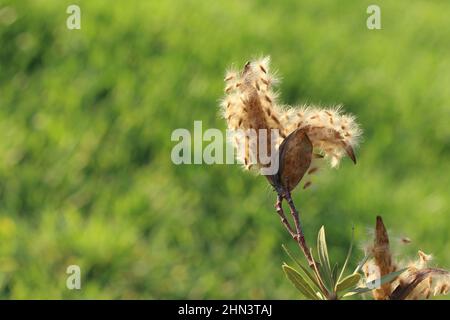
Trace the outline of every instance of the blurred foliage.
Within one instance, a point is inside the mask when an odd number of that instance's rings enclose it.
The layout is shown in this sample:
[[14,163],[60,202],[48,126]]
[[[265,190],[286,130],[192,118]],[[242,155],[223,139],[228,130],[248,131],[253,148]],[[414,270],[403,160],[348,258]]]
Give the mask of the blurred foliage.
[[[242,64],[254,55],[270,54],[282,77],[281,100],[290,103],[344,104],[345,110],[356,114],[366,134],[358,154],[358,166],[344,160],[339,170],[327,169],[316,177],[312,188],[293,194],[301,212],[307,239],[314,239],[320,225],[326,225],[331,257],[343,261],[350,240],[351,226],[355,225],[355,240],[360,242],[370,239],[365,228],[372,225],[376,214],[381,214],[398,240],[403,236],[411,237],[413,245],[398,247],[400,258],[415,257],[417,248],[436,255],[436,266],[450,267],[449,243],[450,127],[450,48],[449,1],[377,1],[382,11],[382,30],[371,31],[366,28],[366,7],[374,1],[241,1],[112,1],[0,0],[0,215],[0,298],[299,298],[280,270],[283,261],[282,242],[296,250],[273,209],[275,197],[264,178],[244,174],[237,165],[175,165],[170,161],[171,133],[175,128],[193,128],[193,120],[203,120],[203,128],[226,126],[218,116],[218,100],[222,95],[224,69],[232,63]],[[79,264],[82,271],[82,290],[66,290],[66,269],[69,264]],[[74,3],[81,5],[81,30],[66,29],[67,6]],[[354,269],[359,258],[356,250],[349,267]]]

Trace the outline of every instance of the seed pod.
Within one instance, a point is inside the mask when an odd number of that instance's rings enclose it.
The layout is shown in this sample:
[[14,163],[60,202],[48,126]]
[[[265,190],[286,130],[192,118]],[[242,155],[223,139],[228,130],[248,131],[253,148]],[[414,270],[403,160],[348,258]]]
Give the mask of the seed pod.
[[277,191],[283,193],[292,191],[299,183],[309,168],[311,163],[313,147],[307,135],[304,130],[298,129],[285,138],[279,148],[279,169],[277,174],[273,176],[267,176],[269,181]]
[[[376,221],[376,229],[373,251],[374,261],[378,268],[380,272],[380,276],[383,276],[395,271],[396,267],[393,263],[392,259],[392,255],[390,249],[389,241],[389,237],[381,216],[377,216]],[[390,283],[386,283],[379,288],[374,290],[373,294],[376,300],[383,300],[388,298],[391,293],[391,287]]]
[[[244,164],[245,169],[254,169],[258,170],[268,166],[260,162],[262,154],[271,157],[272,145],[277,149],[285,135],[283,127],[279,120],[279,116],[281,109],[276,104],[276,94],[273,90],[272,85],[277,82],[273,75],[269,73],[269,58],[264,58],[259,60],[250,61],[245,64],[241,71],[233,70],[228,71],[225,77],[225,96],[221,103],[222,113],[223,117],[227,120],[228,127],[231,131],[232,137],[231,141],[239,151],[236,156],[239,161]],[[272,142],[271,129],[278,130],[279,136]],[[260,141],[260,132],[262,135],[266,132],[266,141]]]
[[[434,268],[424,268],[411,273],[408,276],[404,281],[397,286],[393,292],[390,297],[391,300],[422,299],[426,299],[430,297],[431,291],[432,277],[435,276],[435,277],[442,276],[448,277],[450,273],[446,270]],[[446,294],[446,290],[442,290],[445,292],[436,292],[439,294]],[[425,279],[429,279],[431,281],[424,282]],[[418,287],[423,283],[423,288]]]
[[298,128],[304,128],[315,149],[320,150],[329,159],[332,166],[337,166],[341,158],[346,154],[356,165],[356,158],[354,149],[358,144],[362,132],[355,120],[353,116],[342,114],[340,107],[324,109],[315,107],[304,106],[299,108],[288,108],[284,111],[283,118],[285,122],[286,131],[289,133]]
[[[225,96],[221,104],[222,115],[226,120],[233,136],[231,140],[239,151],[236,156],[239,162],[243,163],[245,169],[263,169],[268,166],[260,161],[262,155],[271,156],[273,146],[281,154],[280,145],[287,136],[300,128],[307,138],[301,138],[300,132],[297,139],[308,139],[315,153],[329,160],[332,167],[337,166],[341,158],[347,155],[356,164],[356,159],[354,149],[358,144],[362,132],[352,115],[343,114],[339,107],[327,108],[308,106],[297,108],[282,105],[278,101],[274,87],[278,82],[277,78],[270,68],[270,57],[265,57],[260,59],[252,60],[246,63],[241,70],[231,69],[225,74]],[[294,175],[281,181],[281,175],[275,175],[268,178],[271,184],[280,188],[284,187],[286,191],[294,189],[303,176],[303,168],[307,163],[306,158],[294,158],[290,159],[289,154],[303,153],[308,152],[294,149],[289,151],[284,161],[291,162],[286,168],[285,177],[289,172]],[[315,155],[312,164],[307,164],[313,168],[320,166],[322,161]],[[240,131],[252,131],[256,131],[256,139],[251,139],[247,134],[239,134]],[[260,130],[267,132],[267,141],[259,141],[259,135]],[[273,140],[269,134],[271,130],[277,130],[279,134]],[[297,167],[290,168],[293,162],[301,162],[302,159],[306,162]],[[259,149],[259,142],[266,142],[267,150]],[[300,149],[301,142],[292,142]],[[305,188],[311,184],[306,181]],[[318,170],[312,170],[311,174]]]

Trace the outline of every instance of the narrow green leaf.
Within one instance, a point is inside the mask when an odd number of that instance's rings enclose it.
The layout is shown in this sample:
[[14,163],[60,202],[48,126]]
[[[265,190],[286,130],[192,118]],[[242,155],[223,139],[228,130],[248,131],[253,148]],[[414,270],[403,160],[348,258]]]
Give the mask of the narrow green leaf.
[[337,283],[335,291],[338,292],[340,292],[348,289],[357,285],[361,278],[361,276],[359,273],[355,273],[348,276],[343,279],[338,283]]
[[296,259],[287,248],[283,243],[282,247],[286,253],[301,269],[315,286],[320,290],[320,285],[318,282],[318,281],[311,272]]
[[356,268],[353,273],[359,273],[364,265],[371,256],[371,253],[367,253],[363,259],[361,260]]
[[319,259],[320,264],[319,269],[327,281],[330,287],[333,288],[332,274],[329,259],[327,245],[326,243],[325,230],[324,226],[322,226],[319,231],[317,241],[317,247]]
[[367,287],[371,287],[373,288],[375,284],[379,284],[380,287],[386,283],[392,282],[394,280],[401,274],[409,268],[404,268],[402,269],[388,274],[383,276],[380,278],[367,283],[366,286]]
[[356,288],[351,291],[346,293],[342,296],[343,298],[353,296],[359,294],[363,294],[368,292],[372,290],[373,289],[363,288]]
[[[393,272],[383,276],[382,277],[369,282],[367,282],[365,287],[359,287],[352,289],[352,291],[345,295],[343,296],[350,296],[355,294],[359,294],[371,291],[380,287],[385,284],[393,281],[394,280],[401,274],[409,268],[404,268],[398,271],[394,272]],[[379,284],[379,286],[375,287],[375,284]]]
[[336,282],[339,283],[344,273],[349,260],[351,255],[353,246],[354,238],[354,227],[352,227],[352,231],[351,238],[350,246],[348,252],[343,266],[339,276]]
[[320,265],[314,258],[314,256],[311,247],[310,252],[311,257],[313,257],[313,261],[314,275],[316,276],[317,280],[320,284],[320,291],[322,292],[323,296],[327,296],[329,295],[331,291],[327,286],[324,280],[323,281],[323,276],[320,271]]
[[324,297],[323,293],[319,292],[317,292],[317,294],[319,298],[319,300],[326,300],[325,295]]
[[307,281],[304,279],[302,275],[293,268],[289,266],[285,263],[282,267],[287,277],[300,292],[307,298],[314,300],[319,300],[319,298],[314,291]]
[[335,264],[332,270],[332,276],[333,286],[334,288],[337,283],[338,277],[338,272],[339,266],[338,268],[338,263],[335,263]]
[[327,290],[327,292],[331,292],[330,280],[328,275],[322,263],[319,262],[321,261],[316,261],[315,264],[316,270],[321,281],[324,286]]

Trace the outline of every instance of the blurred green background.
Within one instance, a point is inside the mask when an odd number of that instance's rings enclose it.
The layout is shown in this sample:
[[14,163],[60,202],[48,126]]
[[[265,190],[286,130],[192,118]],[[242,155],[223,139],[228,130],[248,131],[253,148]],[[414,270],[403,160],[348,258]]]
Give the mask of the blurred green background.
[[[281,101],[291,104],[308,102],[329,105],[343,103],[346,111],[354,113],[364,130],[364,140],[357,152],[358,166],[345,159],[338,170],[327,169],[317,176],[311,189],[294,193],[310,244],[314,244],[318,229],[325,224],[332,258],[343,260],[349,243],[352,225],[356,227],[355,238],[360,245],[372,238],[366,230],[373,227],[377,213],[383,216],[400,260],[414,259],[418,249],[435,254],[435,266],[450,267],[449,239],[450,131],[450,40],[449,1],[365,1],[201,1],[47,1],[0,1],[0,240],[0,298],[127,298],[147,299],[170,298],[260,298],[281,299],[300,298],[279,267],[288,259],[281,250],[282,242],[301,255],[287,235],[273,209],[275,197],[264,178],[248,174],[235,165],[173,165],[170,159],[172,131],[176,128],[193,129],[193,120],[203,120],[203,127],[225,129],[225,122],[218,117],[218,101],[223,93],[223,72],[232,62],[240,65],[255,55],[268,54],[281,75]],[[72,263],[81,266],[82,290],[66,289],[66,267]],[[382,31],[366,29],[367,5],[375,3],[381,7]],[[66,7],[72,3],[81,6],[81,30],[66,29]],[[407,246],[396,245],[404,235],[413,241]],[[363,254],[358,249],[351,262],[354,267]]]

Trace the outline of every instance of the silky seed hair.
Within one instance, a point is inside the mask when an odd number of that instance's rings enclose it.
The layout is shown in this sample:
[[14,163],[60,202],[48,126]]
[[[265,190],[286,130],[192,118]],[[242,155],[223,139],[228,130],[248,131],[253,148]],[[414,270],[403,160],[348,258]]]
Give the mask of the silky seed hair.
[[[376,270],[378,270],[381,276],[394,272],[397,268],[394,262],[390,248],[389,237],[382,218],[378,216],[376,220],[374,243],[365,249],[370,252],[372,258],[364,266],[363,270],[367,280],[371,281],[379,275],[372,273]],[[376,300],[385,300],[389,297],[393,290],[393,289],[390,283],[386,283],[379,288],[372,290],[372,294]]]
[[[330,108],[321,108],[313,106],[290,107],[277,104],[277,94],[272,88],[278,83],[278,79],[270,69],[270,57],[264,57],[247,63],[242,71],[232,68],[225,73],[225,96],[221,103],[222,116],[226,119],[229,130],[266,129],[279,129],[279,137],[275,143],[275,148],[278,148],[284,138],[298,128],[305,130],[315,150],[309,175],[319,170],[322,157],[328,159],[332,167],[336,167],[344,155],[349,154],[354,161],[353,149],[358,145],[362,132],[355,120],[354,116],[343,114],[340,107]],[[239,150],[245,149],[244,153],[237,155],[239,161],[243,163],[245,169],[250,169],[252,165],[250,157],[258,152],[257,145],[250,145],[248,135],[232,135],[232,143]],[[312,181],[306,181],[304,187],[310,186]]]
[[[375,231],[375,239],[371,245],[365,247],[366,253],[370,253],[372,258],[367,261],[363,268],[365,279],[362,279],[362,284],[364,284],[386,274],[405,268],[407,269],[394,280],[384,284],[379,288],[372,290],[373,297],[377,300],[385,300],[390,299],[397,294],[397,299],[411,300],[428,299],[434,296],[448,294],[450,286],[450,272],[445,270],[431,267],[429,265],[433,257],[419,250],[417,260],[410,262],[396,262],[390,249],[388,234],[381,217],[377,217],[377,221]],[[379,274],[372,272],[378,270]]]
[[403,273],[392,283],[392,287],[394,288],[399,285],[405,285],[409,283],[422,272],[428,272],[426,277],[409,293],[405,299],[410,300],[419,300],[428,299],[434,296],[448,294],[450,285],[450,273],[440,272],[443,270],[433,271],[433,268],[429,268],[430,263],[433,259],[432,254],[427,254],[420,250],[419,249],[417,260],[404,264],[408,269]]
[[[273,90],[273,86],[277,81],[276,77],[270,73],[269,65],[270,57],[264,57],[247,63],[242,72],[232,69],[228,70],[225,76],[225,96],[221,103],[222,116],[226,119],[231,135],[232,142],[237,150],[244,150],[243,154],[238,152],[237,157],[240,162],[243,163],[245,169],[260,168],[258,153],[258,130],[265,129],[267,134],[267,155],[270,156],[271,134],[270,129],[279,129],[279,136],[275,143],[276,150],[286,136],[284,127],[281,122],[281,110],[276,103],[277,95]],[[248,134],[242,134],[242,132],[246,133],[249,128],[255,130],[256,140],[251,140]]]
[[285,111],[287,121],[286,124],[288,134],[299,128],[305,129],[312,143],[314,148],[322,154],[329,160],[332,167],[336,167],[340,161],[347,153],[348,148],[354,149],[358,146],[362,133],[362,131],[352,115],[343,114],[340,106],[333,108],[321,108],[313,106],[302,106],[295,108],[291,108]]
[[[419,250],[418,253],[418,260],[410,262],[404,262],[400,264],[408,269],[400,275],[397,279],[390,284],[393,290],[399,286],[406,286],[413,281],[416,274],[422,270],[428,267],[429,263],[432,259],[432,256],[425,253]],[[428,299],[431,297],[433,284],[434,284],[433,277],[430,276],[419,283],[405,298],[407,300],[411,300]]]

